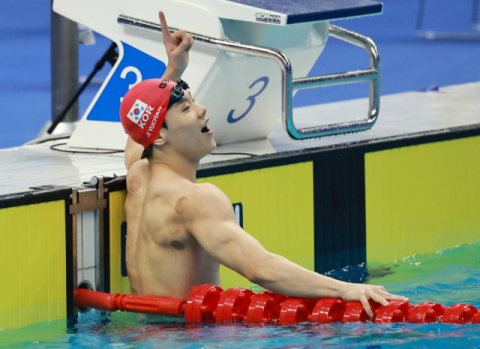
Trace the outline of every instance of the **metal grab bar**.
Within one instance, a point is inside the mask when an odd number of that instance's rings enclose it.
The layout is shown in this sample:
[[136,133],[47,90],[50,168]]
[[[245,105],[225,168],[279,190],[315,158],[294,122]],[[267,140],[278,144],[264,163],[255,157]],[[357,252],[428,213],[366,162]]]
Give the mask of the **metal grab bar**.
[[[293,89],[303,89],[317,87],[321,87],[360,82],[370,81],[369,92],[369,108],[366,120],[347,122],[322,126],[309,127],[300,129],[296,129],[294,125],[291,110],[290,110],[284,123],[284,127],[292,138],[297,139],[302,139],[354,132],[363,131],[371,128],[378,118],[380,102],[380,56],[377,48],[374,42],[369,38],[348,30],[330,24],[329,35],[365,49],[369,56],[369,61],[370,69],[355,71],[295,79],[293,81]],[[291,109],[292,101],[292,94],[291,92],[286,96],[290,98],[289,104]]]
[[[380,58],[377,48],[371,39],[330,24],[330,35],[366,49],[370,57],[370,69],[364,70],[296,79],[292,79],[292,67],[289,59],[281,52],[275,49],[214,38],[194,33],[190,33],[196,42],[209,47],[237,53],[272,59],[278,63],[282,72],[282,123],[285,130],[292,139],[302,139],[319,137],[337,134],[362,131],[371,128],[378,117],[380,93]],[[292,90],[359,82],[370,81],[369,106],[369,112],[365,120],[296,129],[293,121]],[[161,32],[161,26],[156,23],[120,14],[117,20],[119,24],[152,31]],[[170,27],[172,33],[179,29]]]

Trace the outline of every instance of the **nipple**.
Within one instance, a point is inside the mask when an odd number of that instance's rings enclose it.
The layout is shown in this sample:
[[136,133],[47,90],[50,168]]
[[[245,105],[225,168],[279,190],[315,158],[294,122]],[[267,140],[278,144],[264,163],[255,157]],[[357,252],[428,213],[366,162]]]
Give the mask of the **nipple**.
[[188,198],[186,197],[181,197],[177,202],[175,208],[176,213],[180,215],[184,213],[188,203]]
[[185,248],[184,244],[178,241],[175,240],[171,242],[171,246],[176,249],[180,251],[185,249]]

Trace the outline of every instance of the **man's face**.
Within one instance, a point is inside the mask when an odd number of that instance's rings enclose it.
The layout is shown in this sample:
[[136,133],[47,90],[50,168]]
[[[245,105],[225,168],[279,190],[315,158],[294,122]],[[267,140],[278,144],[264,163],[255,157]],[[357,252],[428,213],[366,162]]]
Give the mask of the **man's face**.
[[206,108],[196,103],[189,91],[185,90],[183,99],[171,106],[166,115],[165,119],[168,126],[165,139],[171,144],[177,153],[181,154],[194,161],[198,161],[212,151],[216,147],[216,143],[213,137],[212,132],[206,125],[209,119],[206,115]]

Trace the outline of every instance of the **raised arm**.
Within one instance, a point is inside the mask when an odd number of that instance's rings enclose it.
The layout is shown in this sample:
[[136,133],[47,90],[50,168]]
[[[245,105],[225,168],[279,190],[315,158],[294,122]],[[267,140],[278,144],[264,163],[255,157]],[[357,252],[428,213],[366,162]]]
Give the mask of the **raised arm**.
[[[159,15],[163,37],[163,41],[168,58],[168,62],[167,67],[161,79],[177,81],[182,75],[188,65],[189,56],[189,52],[194,42],[193,37],[184,30],[179,30],[171,34],[166,21],[164,13],[160,10]],[[127,170],[137,161],[141,159],[141,155],[143,151],[143,147],[135,142],[129,137],[125,149],[125,165]]]
[[388,305],[387,300],[409,300],[404,297],[392,295],[381,286],[375,286],[342,282],[308,270],[296,264],[281,256],[269,252],[254,238],[243,230],[236,221],[231,202],[226,195],[213,185],[202,185],[191,197],[191,202],[188,206],[188,228],[205,250],[220,263],[237,272],[252,282],[260,285],[274,292],[289,296],[316,298],[327,297],[342,298],[346,301],[357,300],[361,301],[369,315],[374,316],[367,300],[371,299],[383,305]]
[[171,34],[166,21],[164,13],[160,10],[159,15],[163,37],[163,41],[168,58],[168,62],[166,70],[162,78],[166,80],[172,80],[177,81],[181,76],[187,67],[189,59],[189,52],[194,42],[193,37],[184,30],[179,30]]

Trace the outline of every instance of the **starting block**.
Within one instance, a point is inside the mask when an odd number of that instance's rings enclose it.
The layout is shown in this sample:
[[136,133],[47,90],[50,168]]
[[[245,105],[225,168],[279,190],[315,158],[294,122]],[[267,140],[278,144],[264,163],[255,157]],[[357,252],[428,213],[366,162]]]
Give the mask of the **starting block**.
[[[130,88],[144,79],[161,77],[166,67],[167,58],[159,31],[158,10],[164,11],[171,30],[185,29],[195,38],[196,43],[190,52],[190,63],[183,77],[188,82],[197,101],[207,108],[217,143],[222,144],[264,138],[268,136],[281,116],[284,129],[294,139],[303,139],[370,129],[378,118],[380,89],[380,58],[375,44],[368,38],[329,24],[333,20],[378,14],[382,12],[383,4],[369,0],[321,1],[279,0],[267,3],[250,0],[145,0],[133,2],[125,0],[87,0],[80,2],[69,0],[54,0],[55,11],[113,40],[119,48],[119,58],[66,146],[77,148],[124,149],[126,136],[120,123],[119,110],[121,99]],[[296,128],[293,116],[292,99],[295,91],[301,89],[342,84],[370,81],[370,101],[366,119],[323,126]],[[370,56],[370,68],[363,70],[306,78],[325,46],[330,35],[365,49]]]

